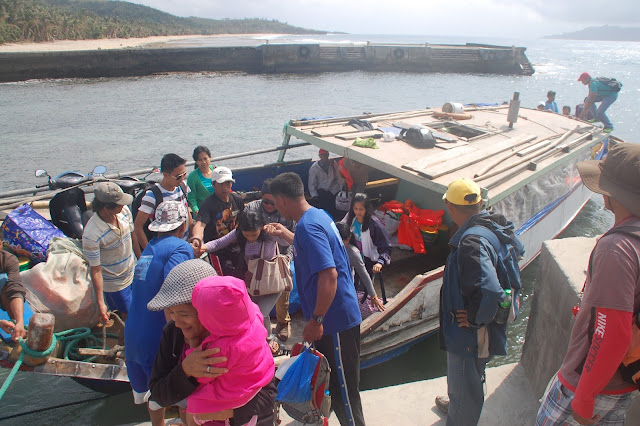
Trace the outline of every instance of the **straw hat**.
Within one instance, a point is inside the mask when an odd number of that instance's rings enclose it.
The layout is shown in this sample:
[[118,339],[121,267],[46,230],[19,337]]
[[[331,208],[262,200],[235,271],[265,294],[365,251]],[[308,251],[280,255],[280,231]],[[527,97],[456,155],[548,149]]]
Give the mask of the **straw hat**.
[[214,268],[208,263],[200,259],[192,259],[181,263],[176,266],[169,272],[156,296],[148,303],[147,308],[152,311],[159,311],[173,306],[191,303],[192,295],[193,290],[197,283],[205,278],[217,275]]
[[607,156],[602,160],[591,160],[578,163],[577,167],[583,182],[591,191],[612,197],[614,199],[636,216],[640,218],[640,144],[630,143],[621,143],[611,147]]

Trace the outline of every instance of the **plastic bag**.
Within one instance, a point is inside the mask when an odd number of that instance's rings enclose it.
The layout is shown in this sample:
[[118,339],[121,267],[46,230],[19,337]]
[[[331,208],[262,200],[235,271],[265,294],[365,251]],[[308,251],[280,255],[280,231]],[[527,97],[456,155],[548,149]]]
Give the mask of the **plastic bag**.
[[302,403],[310,400],[311,396],[311,380],[318,362],[320,358],[308,350],[305,350],[289,368],[280,382],[277,387],[278,394],[276,398],[277,401],[291,403]]

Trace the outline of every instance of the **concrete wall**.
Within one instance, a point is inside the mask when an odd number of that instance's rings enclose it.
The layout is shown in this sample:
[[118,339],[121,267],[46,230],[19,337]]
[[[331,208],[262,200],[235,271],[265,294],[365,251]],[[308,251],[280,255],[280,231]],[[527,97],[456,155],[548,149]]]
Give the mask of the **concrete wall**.
[[83,78],[137,76],[168,72],[235,71],[255,73],[271,73],[290,72],[294,73],[339,72],[358,70],[388,72],[440,72],[526,74],[520,64],[528,61],[524,55],[524,48],[460,46],[398,45],[335,46],[329,45],[269,44],[256,47],[209,47],[129,49],[57,52],[0,53],[0,82],[48,78]]
[[203,48],[136,49],[79,51],[62,52],[0,53],[0,82],[50,78],[84,78],[138,76],[166,72],[233,71],[260,72],[262,66],[260,51],[253,47],[231,47]]
[[[579,302],[579,296],[584,284],[589,256],[596,242],[594,238],[580,237],[548,241],[543,244],[538,272],[536,280],[521,362],[529,379],[535,398],[541,398],[551,377],[558,371],[565,356],[573,324],[572,308]],[[635,402],[627,414],[627,425],[640,425],[640,398],[636,398]]]

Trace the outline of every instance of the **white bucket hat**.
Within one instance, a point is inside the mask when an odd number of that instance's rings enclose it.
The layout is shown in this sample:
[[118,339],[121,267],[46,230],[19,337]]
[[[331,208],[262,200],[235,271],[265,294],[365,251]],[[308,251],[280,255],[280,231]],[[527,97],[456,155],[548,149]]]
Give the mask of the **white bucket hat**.
[[155,232],[168,232],[177,228],[187,220],[188,214],[187,210],[183,203],[179,201],[175,201],[166,201],[157,206],[155,213],[155,219],[148,227],[149,230]]

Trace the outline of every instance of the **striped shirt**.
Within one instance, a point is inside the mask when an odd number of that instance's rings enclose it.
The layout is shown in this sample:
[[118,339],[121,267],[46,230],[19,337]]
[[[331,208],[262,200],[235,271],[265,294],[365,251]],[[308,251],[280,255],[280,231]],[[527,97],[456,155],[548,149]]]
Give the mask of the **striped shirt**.
[[132,284],[136,260],[133,253],[131,235],[134,229],[132,214],[126,205],[117,216],[117,227],[103,221],[98,214],[94,214],[88,222],[84,230],[82,240],[83,251],[91,267],[101,266],[103,281],[103,291],[108,292],[115,292],[121,290]]
[[[158,204],[167,201],[181,201],[187,209],[188,212],[188,204],[187,195],[190,191],[189,187],[185,184],[178,185],[173,191],[168,191],[158,183],[156,184],[162,192],[163,198]],[[156,205],[156,200],[153,192],[150,188],[145,194],[141,201],[141,204],[138,210],[149,215],[149,220],[153,222]],[[189,230],[187,226],[183,239],[186,240],[189,234]]]

